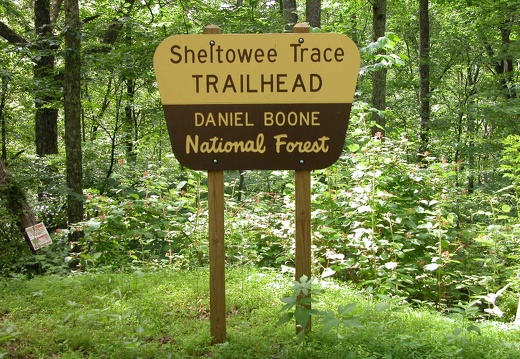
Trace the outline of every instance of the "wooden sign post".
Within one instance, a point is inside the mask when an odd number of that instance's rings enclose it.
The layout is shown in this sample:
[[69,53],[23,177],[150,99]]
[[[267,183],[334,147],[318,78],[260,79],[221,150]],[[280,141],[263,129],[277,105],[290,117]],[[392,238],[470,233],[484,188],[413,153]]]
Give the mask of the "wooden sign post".
[[[224,173],[221,169],[220,171],[208,171],[209,240],[210,280],[210,331],[214,342],[221,343],[226,340],[226,310],[225,287],[225,246],[224,237],[225,233],[224,212]],[[215,35],[220,34],[220,28],[217,26],[205,26],[204,34],[211,34]]]
[[[224,170],[295,170],[295,208],[296,244],[295,275],[297,281],[304,275],[311,277],[311,170],[328,167],[338,159],[342,152],[360,64],[359,50],[347,36],[329,33],[310,33],[308,24],[296,24],[293,34],[239,34],[221,35],[218,26],[207,26],[204,31],[205,35],[174,35],[162,41],[154,53],[154,66],[173,151],[180,164],[192,169],[208,171],[209,238],[210,272],[210,311],[211,333],[215,343],[226,341],[224,219]],[[306,328],[296,328],[310,331],[310,321]]]
[[[299,281],[304,274],[307,278],[311,278],[311,188],[311,174],[310,170],[295,170],[295,223],[295,280]],[[307,24],[296,24],[294,28],[294,33],[309,33],[311,27]],[[305,328],[296,327],[296,331],[307,330],[311,330],[311,321],[310,318]],[[310,297],[310,292],[307,297]]]

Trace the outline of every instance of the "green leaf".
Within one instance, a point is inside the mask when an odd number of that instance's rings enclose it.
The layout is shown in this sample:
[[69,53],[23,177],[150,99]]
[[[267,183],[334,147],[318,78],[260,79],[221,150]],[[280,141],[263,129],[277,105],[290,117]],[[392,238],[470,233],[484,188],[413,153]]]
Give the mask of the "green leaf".
[[361,206],[357,208],[357,211],[360,213],[370,212],[374,212],[373,208],[369,207],[371,206],[366,205],[365,206]]
[[63,322],[63,323],[67,323],[72,316],[73,314],[74,313],[70,312],[64,317]]
[[324,333],[328,333],[332,328],[338,326],[341,322],[340,320],[332,316],[328,316],[324,318],[322,322],[323,323],[322,330]]
[[454,329],[452,334],[457,337],[458,336],[461,334],[462,330],[460,328],[456,328]]
[[324,269],[321,275],[321,278],[324,278],[332,276],[336,273],[336,271],[329,267],[328,267]]
[[437,270],[440,266],[439,264],[435,263],[431,263],[424,266],[424,268],[425,270],[429,271],[433,271]]
[[342,305],[342,304],[338,306],[338,314],[343,316],[344,315],[351,313],[354,309],[356,307],[357,303],[350,303],[346,305]]
[[477,334],[481,335],[481,330],[477,325],[473,324],[469,325],[466,329],[468,332],[472,332],[472,331],[477,333]]
[[510,206],[506,204],[503,204],[501,208],[502,212],[507,213],[509,213],[511,210],[511,206]]
[[363,323],[357,318],[350,318],[343,321],[343,325],[348,328],[356,328],[364,327]]
[[308,297],[303,297],[299,299],[299,304],[302,305],[309,305],[313,302],[312,298]]
[[360,148],[361,147],[357,144],[350,144],[347,146],[351,153],[352,152],[357,152]]
[[138,326],[136,329],[136,332],[140,335],[142,335],[144,332],[144,328],[142,326]]
[[280,318],[276,324],[277,326],[282,325],[292,320],[293,317],[293,313],[291,312],[287,312],[289,313],[286,313]]
[[301,276],[299,280],[299,282],[303,284],[307,283],[309,278],[308,278],[305,274]]
[[309,309],[309,314],[314,316],[323,315],[325,312],[315,309]]
[[392,270],[396,268],[398,264],[396,262],[393,261],[385,263],[385,265],[384,265],[386,269],[391,270]]
[[304,307],[298,307],[295,311],[294,316],[296,320],[297,323],[303,328],[305,328],[310,318],[310,314],[308,309]]
[[183,188],[187,185],[187,181],[182,181],[176,186],[176,190],[180,191]]
[[381,312],[387,310],[390,306],[391,305],[387,302],[380,302],[375,305],[375,310],[379,312]]
[[286,311],[290,309],[296,305],[296,303],[287,303],[289,304],[285,304],[280,310],[280,312],[282,312]]
[[296,303],[297,301],[297,297],[295,296],[291,296],[287,297],[284,297],[280,299],[283,303]]

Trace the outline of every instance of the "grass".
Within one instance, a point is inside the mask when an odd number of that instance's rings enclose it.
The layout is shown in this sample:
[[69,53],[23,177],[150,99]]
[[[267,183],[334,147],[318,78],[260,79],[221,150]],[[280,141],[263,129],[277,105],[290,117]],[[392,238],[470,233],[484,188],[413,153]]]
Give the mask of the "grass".
[[399,303],[382,304],[363,297],[346,286],[324,281],[319,285],[324,289],[314,307],[323,310],[334,310],[341,304],[357,303],[350,315],[362,323],[363,327],[340,325],[324,333],[318,317],[313,322],[313,331],[302,342],[295,338],[294,322],[279,326],[275,325],[280,317],[281,298],[291,292],[292,280],[275,272],[250,269],[233,269],[228,271],[226,280],[228,341],[222,344],[211,345],[209,322],[209,278],[206,270],[180,272],[167,270],[146,273],[139,271],[132,274],[80,274],[63,277],[45,276],[28,280],[20,278],[0,280],[0,358],[277,358],[407,358],[476,358],[481,359],[520,358],[520,328],[491,322],[473,323],[463,318],[449,319],[429,310],[413,309]]

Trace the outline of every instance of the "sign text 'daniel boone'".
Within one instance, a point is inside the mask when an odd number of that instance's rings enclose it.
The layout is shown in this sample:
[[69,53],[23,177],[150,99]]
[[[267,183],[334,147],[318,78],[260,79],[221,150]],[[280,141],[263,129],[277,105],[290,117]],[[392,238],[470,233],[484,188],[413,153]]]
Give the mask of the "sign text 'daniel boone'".
[[359,53],[354,43],[345,36],[337,34],[263,34],[257,35],[178,35],[167,38],[159,45],[154,56],[154,65],[173,150],[180,163],[193,169],[210,170],[245,169],[314,169],[327,167],[337,160],[342,150],[360,64]]

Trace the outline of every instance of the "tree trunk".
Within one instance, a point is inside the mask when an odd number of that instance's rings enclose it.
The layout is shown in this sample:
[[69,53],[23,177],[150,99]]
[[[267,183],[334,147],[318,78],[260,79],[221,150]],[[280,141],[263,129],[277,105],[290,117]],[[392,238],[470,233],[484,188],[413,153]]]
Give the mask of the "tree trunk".
[[501,80],[502,87],[506,94],[505,97],[508,99],[517,97],[516,88],[514,82],[513,51],[511,51],[511,41],[510,37],[511,33],[512,20],[508,20],[503,26],[500,30],[501,34],[502,46],[505,50],[504,51],[505,55],[503,60],[501,61],[503,77],[502,82]]
[[134,105],[135,87],[135,80],[130,78],[125,79],[127,93],[126,94],[127,98],[125,108],[125,114],[123,122],[124,141],[126,149],[126,158],[129,163],[135,163],[137,159],[137,154],[135,150],[135,145],[137,129]]
[[56,48],[49,39],[53,37],[50,9],[51,5],[49,0],[35,0],[34,5],[35,23],[35,29],[37,37],[37,46],[41,53],[36,59],[34,67],[35,87],[35,106],[36,110],[35,119],[35,133],[36,151],[39,156],[58,153],[58,110],[55,106],[55,102],[59,100],[60,96],[57,89],[55,78],[55,59],[53,52]]
[[427,155],[429,144],[430,118],[430,65],[429,52],[430,48],[429,19],[429,0],[420,0],[419,5],[419,69],[420,83],[419,90],[420,112],[419,135],[419,145],[418,158],[421,163]]
[[245,172],[244,170],[239,170],[239,180],[237,200],[239,202],[243,201],[242,200],[242,195],[244,191],[245,175],[244,176]]
[[[41,51],[40,55],[34,58],[34,68],[33,68],[35,87],[34,92],[36,112],[35,115],[35,137],[36,151],[39,156],[44,156],[47,154],[53,154],[58,152],[58,138],[57,123],[58,111],[55,107],[55,102],[58,101],[61,95],[58,90],[56,83],[55,69],[54,65],[55,59],[52,53],[58,48],[48,39],[54,37],[52,30],[52,24],[50,12],[50,4],[48,0],[35,0],[34,5],[35,22],[34,22],[37,40],[35,45],[37,49]],[[4,23],[0,21],[0,35],[10,43],[16,45],[31,46],[28,41],[10,28]]]
[[[55,60],[53,53],[57,48],[49,39],[53,37],[49,0],[35,0],[34,5],[34,22],[37,41],[36,42],[36,48],[41,51],[41,54],[35,58],[34,63],[35,97],[35,137],[36,151],[39,156],[44,156],[47,154],[53,154],[58,152],[58,136],[57,125],[58,111],[54,103],[59,100],[60,96],[56,85],[54,64]],[[0,22],[0,35],[13,44],[18,44],[29,45],[28,41],[19,35],[2,22]]]
[[[372,129],[372,136],[379,132],[383,137],[385,130],[386,122],[383,111],[386,109],[386,83],[387,69],[383,67],[383,69],[373,72],[372,77],[373,86],[372,97],[372,105],[375,110],[374,115],[375,125]],[[374,0],[373,5],[373,41],[376,42],[381,37],[385,35],[386,27],[387,5],[387,0]]]
[[[137,140],[137,129],[135,105],[135,88],[136,82],[135,77],[132,71],[128,70],[128,71],[123,72],[123,81],[126,85],[125,117],[124,115],[122,126],[126,151],[126,156],[128,163],[136,164],[137,157],[137,153],[135,148],[135,144]],[[132,44],[132,39],[129,33],[125,37],[126,44],[130,47]],[[126,66],[129,70],[132,68],[131,59],[127,59],[128,63]]]
[[128,16],[132,9],[135,3],[135,0],[125,0],[121,8],[118,10],[117,17],[113,19],[111,24],[103,36],[102,43],[106,45],[112,46],[116,41],[120,33],[123,28],[125,21],[124,21]]
[[0,122],[1,144],[1,148],[0,159],[5,161],[7,157],[7,138],[6,123],[5,114],[4,110],[8,91],[9,75],[6,73],[1,74],[1,84],[0,107]]
[[316,28],[320,28],[321,26],[321,0],[306,0],[306,20],[309,24],[312,27]]
[[18,220],[18,226],[31,250],[35,252],[25,231],[26,228],[33,226],[37,223],[35,216],[31,208],[27,202],[24,192],[12,181],[7,168],[2,160],[0,158],[0,196],[6,201],[8,209]]
[[292,30],[294,26],[297,22],[298,21],[298,17],[296,11],[296,0],[282,0],[283,2],[283,12],[286,24],[285,27],[285,31],[290,32],[292,32]]
[[56,23],[60,12],[61,7],[63,3],[63,0],[52,0],[51,10],[50,17],[51,23],[54,24]]
[[467,122],[468,146],[467,154],[468,158],[468,182],[467,187],[468,193],[473,193],[475,188],[475,172],[477,171],[475,157],[476,156],[475,141],[477,134],[475,114],[475,101],[474,97],[477,92],[477,88],[476,87],[480,71],[479,67],[475,68],[475,69],[469,66],[466,71],[466,83],[469,90],[466,96],[465,106],[467,110],[466,113]]
[[65,57],[64,107],[65,119],[65,136],[66,158],[67,185],[69,189],[67,211],[67,215],[69,224],[77,223],[83,219],[84,210],[83,207],[83,184],[81,134],[81,99],[80,76],[80,54],[81,42],[78,0],[65,0],[65,7],[65,46],[66,50]]

